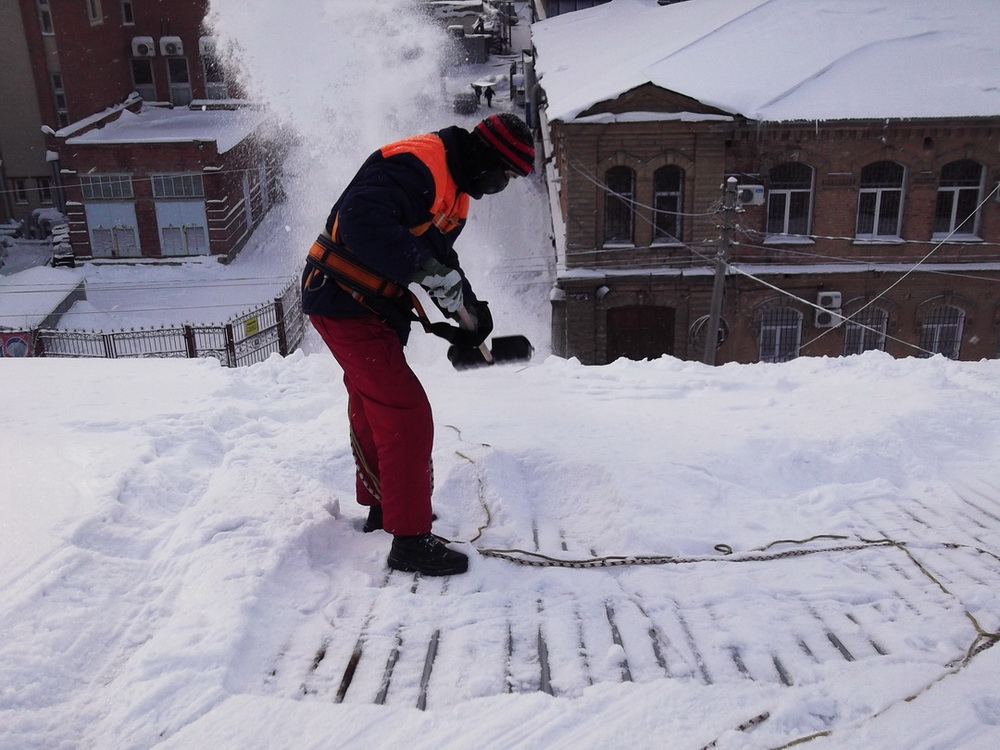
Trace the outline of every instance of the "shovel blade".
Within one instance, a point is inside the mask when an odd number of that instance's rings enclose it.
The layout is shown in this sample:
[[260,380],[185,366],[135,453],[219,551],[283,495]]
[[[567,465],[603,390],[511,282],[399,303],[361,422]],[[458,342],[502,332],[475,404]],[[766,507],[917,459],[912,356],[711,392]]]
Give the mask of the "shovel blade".
[[448,349],[448,358],[455,368],[460,370],[514,362],[525,362],[530,360],[533,352],[533,347],[528,339],[521,335],[515,335],[493,338],[491,352],[493,359],[492,363],[488,362],[479,348],[461,347],[453,345]]

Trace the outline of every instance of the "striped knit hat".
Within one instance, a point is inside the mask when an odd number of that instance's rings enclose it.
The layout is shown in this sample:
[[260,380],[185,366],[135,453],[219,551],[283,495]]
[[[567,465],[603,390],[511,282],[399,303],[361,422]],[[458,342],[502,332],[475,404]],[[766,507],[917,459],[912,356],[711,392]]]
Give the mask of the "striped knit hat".
[[474,132],[497,153],[504,166],[521,176],[527,176],[534,168],[534,156],[533,137],[525,122],[513,114],[505,112],[491,115],[483,120],[475,127]]

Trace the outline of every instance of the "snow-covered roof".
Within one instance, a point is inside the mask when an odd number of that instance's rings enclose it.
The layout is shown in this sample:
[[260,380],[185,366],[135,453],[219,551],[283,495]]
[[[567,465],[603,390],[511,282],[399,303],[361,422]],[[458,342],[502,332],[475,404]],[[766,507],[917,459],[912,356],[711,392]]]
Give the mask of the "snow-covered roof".
[[39,327],[52,316],[68,308],[74,299],[83,298],[82,286],[84,282],[79,273],[71,270],[46,267],[36,267],[8,276],[0,277],[0,330],[24,330]]
[[692,0],[660,7],[655,0],[614,0],[609,3],[542,21],[532,26],[536,70],[546,94],[549,120],[570,121],[597,102],[607,101],[647,83],[691,97],[707,105],[755,120],[776,121],[887,118],[989,117],[1000,115],[1000,2],[993,0]]
[[218,152],[225,153],[245,139],[265,120],[266,114],[263,110],[254,108],[222,109],[201,108],[197,107],[169,108],[144,105],[138,113],[125,109],[118,118],[100,127],[68,138],[66,142],[71,145],[113,145],[143,143],[180,143],[204,141],[216,143]]

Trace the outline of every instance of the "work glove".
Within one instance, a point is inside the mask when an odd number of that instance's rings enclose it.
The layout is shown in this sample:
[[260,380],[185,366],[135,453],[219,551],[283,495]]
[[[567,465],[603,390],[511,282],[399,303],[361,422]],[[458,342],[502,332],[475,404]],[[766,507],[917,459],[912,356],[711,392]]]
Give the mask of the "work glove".
[[467,303],[466,308],[469,318],[474,324],[473,329],[467,329],[463,324],[452,343],[462,347],[476,348],[483,343],[493,330],[494,325],[487,301],[474,300]]
[[477,300],[468,303],[466,309],[473,324],[473,328],[459,327],[446,323],[435,323],[430,325],[428,331],[445,339],[455,346],[473,349],[481,345],[493,330],[493,320],[487,302]]
[[463,306],[463,279],[458,270],[449,268],[433,257],[429,257],[413,276],[411,280],[423,286],[431,296],[442,309],[449,313],[455,313]]

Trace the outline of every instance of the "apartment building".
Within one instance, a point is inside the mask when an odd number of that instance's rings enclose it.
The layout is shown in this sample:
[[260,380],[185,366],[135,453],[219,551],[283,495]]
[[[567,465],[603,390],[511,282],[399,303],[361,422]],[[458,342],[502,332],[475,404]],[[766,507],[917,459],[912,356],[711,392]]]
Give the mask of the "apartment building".
[[238,251],[275,198],[279,151],[274,146],[267,122],[240,98],[239,87],[228,78],[220,51],[204,27],[207,0],[179,3],[166,0],[0,0],[5,17],[15,20],[3,27],[2,59],[6,72],[0,85],[0,155],[4,188],[2,221],[20,223],[26,231],[41,232],[36,218],[50,208],[68,217],[71,252],[75,259],[110,257],[160,257],[209,254],[227,257]]

